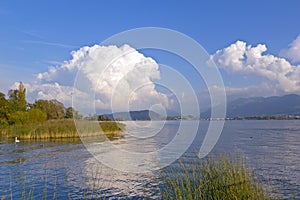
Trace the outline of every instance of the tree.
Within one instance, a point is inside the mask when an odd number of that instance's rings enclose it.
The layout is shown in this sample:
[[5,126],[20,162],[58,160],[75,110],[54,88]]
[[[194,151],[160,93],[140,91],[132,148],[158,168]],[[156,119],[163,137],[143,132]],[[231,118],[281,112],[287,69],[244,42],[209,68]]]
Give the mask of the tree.
[[8,109],[9,107],[9,102],[5,99],[5,95],[2,93],[0,93],[0,127],[7,126],[8,124],[7,119],[8,121],[9,115]]
[[9,90],[8,94],[9,98],[10,110],[11,112],[22,111],[26,111],[26,90],[22,82],[20,82],[18,89],[14,90]]
[[18,111],[18,102],[17,98],[18,100],[17,90],[9,90],[8,94],[9,98],[9,111],[10,113]]
[[32,108],[34,109],[30,109],[27,111],[19,111],[12,113],[9,120],[9,124],[20,124],[37,123],[46,121],[47,117],[45,113],[42,111],[38,109],[36,109]]
[[66,113],[65,118],[70,119],[74,118],[73,117],[73,114],[75,110],[71,107],[69,107],[66,109]]
[[76,110],[72,107],[68,107],[66,110],[65,118],[70,119],[75,118],[73,119],[77,119],[79,120],[83,118],[83,116],[79,113],[80,112]]
[[5,99],[5,95],[2,93],[0,93],[0,119],[8,119],[8,112],[9,102]]
[[26,111],[26,103],[27,105],[26,98],[26,90],[22,82],[20,82],[18,90],[18,96],[19,110],[22,111]]
[[47,100],[43,100],[39,99],[41,100],[36,100],[35,102],[32,106],[32,108],[35,108],[40,110],[44,112],[45,114],[46,112],[47,118],[48,120],[49,118],[49,114],[48,114],[50,109],[49,106],[49,102]]
[[106,115],[99,115],[98,117],[98,121],[112,121],[112,119]]
[[38,100],[33,104],[33,108],[37,108],[46,113],[47,117],[48,120],[55,119],[63,119],[65,116],[65,110],[64,105],[60,102],[56,100]]
[[49,101],[50,103],[50,108],[52,112],[51,113],[52,119],[63,119],[65,116],[65,108],[63,104],[63,103],[60,102],[54,99],[55,100],[51,100]]
[[32,123],[38,123],[43,122],[47,120],[47,116],[46,113],[45,113],[42,111],[38,109],[31,109],[27,111],[28,119],[29,121],[27,122]]

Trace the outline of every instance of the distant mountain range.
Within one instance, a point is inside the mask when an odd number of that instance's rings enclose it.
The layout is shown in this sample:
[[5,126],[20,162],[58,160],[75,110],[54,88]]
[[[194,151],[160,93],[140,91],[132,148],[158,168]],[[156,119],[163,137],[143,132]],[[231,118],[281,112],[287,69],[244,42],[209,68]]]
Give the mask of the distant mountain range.
[[[227,105],[227,110],[226,117],[232,118],[237,117],[242,117],[265,116],[282,116],[287,115],[300,116],[300,96],[295,94],[289,94],[291,95],[267,97],[240,98],[230,102]],[[205,112],[201,113],[201,118],[206,118],[210,117],[210,109]],[[218,106],[214,108],[219,110]]]
[[136,111],[122,112],[118,112],[111,114],[107,114],[103,115],[113,120],[123,120],[127,121],[128,120],[162,120],[166,119],[166,116],[161,115],[153,111],[149,110],[142,110],[140,111]]
[[[286,116],[290,115],[295,116],[300,116],[300,95],[292,94],[283,96],[264,97],[240,98],[227,103],[227,109],[226,118],[239,118],[252,117],[275,116]],[[142,110],[140,111],[118,112],[111,114],[98,115],[104,120],[108,118],[112,120],[162,120],[169,119],[167,120],[190,119],[196,119],[192,117],[187,117],[181,116],[175,112],[168,111],[167,114],[169,116],[164,116],[153,111],[149,110]],[[209,110],[202,112],[200,118],[211,118],[210,114],[211,110]],[[220,109],[220,107],[215,107],[216,110]]]

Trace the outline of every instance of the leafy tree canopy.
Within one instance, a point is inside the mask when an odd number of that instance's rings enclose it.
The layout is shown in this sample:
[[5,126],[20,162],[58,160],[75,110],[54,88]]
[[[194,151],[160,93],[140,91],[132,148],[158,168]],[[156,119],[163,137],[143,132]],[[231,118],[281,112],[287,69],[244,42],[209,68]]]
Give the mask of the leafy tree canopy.
[[16,124],[37,123],[42,122],[47,120],[58,119],[71,118],[82,119],[82,115],[72,107],[67,108],[66,109],[62,103],[54,99],[50,100],[36,100],[34,104],[27,103],[26,98],[26,89],[21,81],[18,88],[14,90],[12,89],[8,91],[8,99],[5,98],[5,94],[0,93],[0,127],[4,127],[10,125]]

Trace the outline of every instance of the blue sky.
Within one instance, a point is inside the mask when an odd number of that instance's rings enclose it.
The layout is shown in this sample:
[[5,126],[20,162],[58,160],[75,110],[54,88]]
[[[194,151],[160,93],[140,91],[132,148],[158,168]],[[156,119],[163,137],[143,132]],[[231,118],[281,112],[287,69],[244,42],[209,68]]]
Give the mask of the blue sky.
[[[242,48],[243,44],[235,44],[238,39],[253,47],[259,44],[266,44],[267,50],[260,55],[271,55],[279,58],[283,57],[291,64],[290,68],[299,68],[299,60],[295,52],[291,52],[288,46],[295,47],[299,44],[295,41],[295,46],[290,45],[300,35],[299,12],[300,2],[296,0],[286,1],[230,1],[130,1],[53,1],[0,1],[0,72],[1,76],[0,85],[0,92],[7,93],[7,89],[17,81],[22,81],[29,84],[34,82],[37,74],[47,72],[50,66],[59,67],[63,61],[71,60],[70,52],[85,46],[92,46],[100,43],[107,38],[120,32],[139,27],[162,27],[172,29],[183,33],[194,39],[205,48],[207,52],[211,55],[233,44]],[[224,51],[214,57],[216,64],[221,66],[220,69],[226,86],[232,88],[229,93],[233,95],[244,95],[244,93],[232,92],[245,87],[250,87],[246,94],[256,91],[255,86],[263,87],[269,84],[274,84],[271,79],[278,76],[279,72],[271,77],[259,69],[259,66],[253,66],[253,74],[250,69],[242,70],[223,62],[218,62],[219,57],[225,60],[229,53]],[[277,85],[282,90],[274,92],[274,87],[269,95],[289,93],[298,93],[298,88],[291,90],[286,90],[284,80]],[[295,80],[299,74],[297,69],[293,76]],[[261,95],[254,92],[253,96]],[[298,83],[292,83],[296,87]]]

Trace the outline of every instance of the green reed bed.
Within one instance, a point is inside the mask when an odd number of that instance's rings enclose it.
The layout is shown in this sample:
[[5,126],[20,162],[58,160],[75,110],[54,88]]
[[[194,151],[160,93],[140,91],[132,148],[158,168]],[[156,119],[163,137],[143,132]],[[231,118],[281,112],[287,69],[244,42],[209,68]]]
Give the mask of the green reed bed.
[[162,198],[165,199],[191,200],[198,199],[222,199],[226,200],[239,199],[275,199],[275,197],[271,197],[269,193],[264,189],[262,185],[255,177],[251,171],[247,169],[242,159],[238,156],[228,156],[222,155],[200,160],[198,160],[194,163],[184,164],[181,162],[175,167],[170,167],[170,169],[164,171]]
[[80,121],[76,122],[76,127],[73,120],[69,120],[65,119],[66,120],[51,120],[41,123],[37,124],[33,124],[13,125],[0,130],[1,137],[5,137],[10,138],[17,137],[21,139],[29,140],[34,139],[46,139],[69,138],[88,137],[101,135],[103,133],[108,137],[115,137],[123,135],[123,131],[126,125],[116,122],[100,122],[84,121]]

